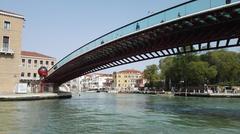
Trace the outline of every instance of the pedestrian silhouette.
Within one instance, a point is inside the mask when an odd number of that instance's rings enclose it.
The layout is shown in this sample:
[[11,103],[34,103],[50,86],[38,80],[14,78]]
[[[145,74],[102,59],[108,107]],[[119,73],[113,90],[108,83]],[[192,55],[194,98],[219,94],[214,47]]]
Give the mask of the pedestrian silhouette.
[[139,30],[140,28],[139,24],[137,22],[136,26],[136,30]]
[[181,17],[181,15],[179,11],[178,13],[178,17]]
[[231,0],[226,0],[226,4],[230,4],[231,2]]

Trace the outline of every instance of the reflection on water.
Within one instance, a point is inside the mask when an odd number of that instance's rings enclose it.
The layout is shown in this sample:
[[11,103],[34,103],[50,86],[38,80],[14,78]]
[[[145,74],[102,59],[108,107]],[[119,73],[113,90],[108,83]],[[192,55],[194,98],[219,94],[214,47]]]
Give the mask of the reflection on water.
[[79,96],[75,96],[71,99],[67,100],[47,100],[41,101],[7,102],[0,102],[0,134],[52,134],[75,133],[103,133],[101,134],[110,133],[114,134],[119,133],[135,134],[142,133],[171,134],[178,133],[183,134],[188,133],[190,134],[194,132],[195,134],[210,133],[224,134],[227,133],[234,133],[239,134],[240,130],[240,99],[220,98],[195,98],[173,97],[169,97],[145,95],[116,94],[94,93],[86,93]]

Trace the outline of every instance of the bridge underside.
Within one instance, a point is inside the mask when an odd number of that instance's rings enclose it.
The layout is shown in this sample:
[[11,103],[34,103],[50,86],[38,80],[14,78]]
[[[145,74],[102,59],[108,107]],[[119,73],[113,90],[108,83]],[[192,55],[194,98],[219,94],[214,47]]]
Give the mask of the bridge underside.
[[76,58],[57,70],[45,79],[45,82],[61,84],[75,78],[86,74],[120,65],[161,57],[199,51],[216,49],[239,46],[240,44],[240,7],[239,4],[234,6],[205,12],[204,13],[183,17],[171,22],[160,22],[162,24],[128,36],[106,44],[102,46]]

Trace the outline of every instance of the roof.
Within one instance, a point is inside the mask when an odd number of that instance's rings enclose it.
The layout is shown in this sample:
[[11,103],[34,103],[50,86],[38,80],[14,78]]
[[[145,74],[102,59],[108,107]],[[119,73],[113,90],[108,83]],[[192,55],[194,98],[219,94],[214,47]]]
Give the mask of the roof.
[[24,19],[24,16],[22,15],[11,12],[2,10],[0,10],[0,14],[14,17],[22,19]]
[[133,69],[128,69],[124,70],[117,73],[141,73],[143,72]]
[[45,58],[54,58],[40,53],[28,51],[21,51],[21,55],[24,56],[36,57]]
[[97,76],[108,77],[112,77],[112,74],[99,73],[90,73],[92,74],[88,74],[85,76],[89,75],[87,76],[99,75]]

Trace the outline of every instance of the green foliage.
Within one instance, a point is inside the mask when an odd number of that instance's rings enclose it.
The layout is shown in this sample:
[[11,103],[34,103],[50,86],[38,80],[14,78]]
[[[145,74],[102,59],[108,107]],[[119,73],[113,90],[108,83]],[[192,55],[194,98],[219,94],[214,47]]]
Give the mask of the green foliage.
[[188,65],[187,81],[189,82],[189,85],[201,85],[205,83],[207,83],[215,78],[217,74],[217,71],[215,66],[208,66],[210,65],[206,62],[200,61],[196,61],[198,62],[190,62]]
[[197,86],[205,84],[203,83],[216,84],[217,84],[240,85],[240,54],[223,50],[219,51],[209,52],[205,54],[200,55],[194,54],[186,54],[173,57],[168,57],[160,60],[159,69],[160,67],[161,72],[160,77],[161,75],[161,79],[166,81],[166,86],[170,82],[172,86],[176,86],[180,84],[180,82],[184,82],[184,86]]
[[146,86],[152,88],[152,87],[156,87],[157,85],[156,83],[160,80],[159,73],[159,69],[157,65],[153,64],[154,65],[147,66],[145,70],[144,71],[144,78],[147,79],[148,82],[147,82]]
[[216,51],[207,53],[205,57],[205,58],[202,59],[206,61],[211,65],[215,65],[218,73],[216,79],[216,83],[220,83],[230,85],[235,85],[235,84],[239,85],[240,81],[240,77],[239,79],[240,73],[240,58],[239,53],[226,51],[224,50],[219,50],[221,51]]

